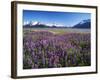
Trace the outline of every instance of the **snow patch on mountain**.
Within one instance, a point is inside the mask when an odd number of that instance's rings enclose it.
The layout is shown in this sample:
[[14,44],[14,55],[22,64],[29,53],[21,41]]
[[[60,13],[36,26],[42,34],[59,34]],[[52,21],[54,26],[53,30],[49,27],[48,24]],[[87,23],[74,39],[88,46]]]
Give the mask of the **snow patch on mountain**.
[[90,19],[86,19],[88,20],[83,20],[79,23],[80,25],[85,23],[90,22]]

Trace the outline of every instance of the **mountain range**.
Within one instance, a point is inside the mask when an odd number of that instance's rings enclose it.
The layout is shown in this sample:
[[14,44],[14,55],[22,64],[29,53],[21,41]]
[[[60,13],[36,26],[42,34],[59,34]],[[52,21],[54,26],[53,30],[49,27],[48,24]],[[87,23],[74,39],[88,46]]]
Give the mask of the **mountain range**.
[[[23,25],[24,28],[70,28],[67,26],[55,24],[44,24],[36,21],[34,22],[30,21],[32,22],[28,22]],[[91,20],[89,19],[85,20],[82,20],[82,21],[78,23],[73,26],[70,27],[72,28],[80,28],[84,29],[87,28],[91,28]]]
[[73,26],[73,28],[91,28],[91,20],[89,19],[85,20],[84,20]]

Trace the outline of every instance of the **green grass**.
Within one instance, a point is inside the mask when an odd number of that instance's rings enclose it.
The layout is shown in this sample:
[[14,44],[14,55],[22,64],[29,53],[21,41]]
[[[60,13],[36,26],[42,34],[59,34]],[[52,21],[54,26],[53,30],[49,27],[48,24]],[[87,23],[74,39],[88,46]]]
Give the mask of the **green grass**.
[[60,34],[69,33],[90,33],[90,29],[78,29],[66,28],[24,28],[23,31],[25,32],[38,31],[48,31],[52,32],[56,34]]

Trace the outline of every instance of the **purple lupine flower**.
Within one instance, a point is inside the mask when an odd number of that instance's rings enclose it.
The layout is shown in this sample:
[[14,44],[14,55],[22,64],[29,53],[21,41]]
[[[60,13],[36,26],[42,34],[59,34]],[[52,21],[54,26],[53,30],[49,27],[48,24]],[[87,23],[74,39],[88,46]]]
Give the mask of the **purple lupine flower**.
[[59,34],[61,35],[57,34],[53,34],[52,32],[46,31],[31,31],[26,33],[25,34],[25,35],[23,39],[23,50],[24,48],[23,55],[24,53],[24,57],[23,59],[25,63],[27,57],[29,60],[28,59],[28,64],[31,65],[32,68],[41,68],[54,67],[65,66],[63,67],[74,66],[76,63],[78,67],[80,64],[85,65],[90,65],[90,56],[89,58],[91,49],[90,47],[91,45],[90,39],[91,41],[90,34],[90,33],[83,34],[77,33],[69,33]]

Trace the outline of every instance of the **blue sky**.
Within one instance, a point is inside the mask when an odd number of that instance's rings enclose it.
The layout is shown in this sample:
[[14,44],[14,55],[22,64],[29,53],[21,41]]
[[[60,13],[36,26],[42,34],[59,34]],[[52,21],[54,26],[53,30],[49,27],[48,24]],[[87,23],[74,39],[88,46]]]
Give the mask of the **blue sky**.
[[84,13],[70,12],[60,12],[46,11],[41,11],[27,10],[23,10],[23,20],[24,24],[26,22],[34,21],[33,22],[37,21],[41,23],[48,24],[55,24],[67,26],[69,27],[74,25],[78,23],[83,20],[90,19],[91,19],[91,14],[89,13]]

